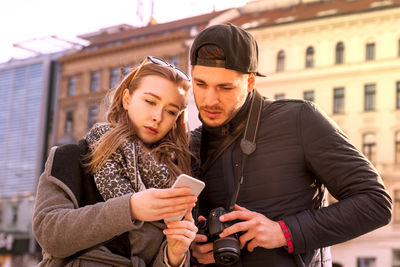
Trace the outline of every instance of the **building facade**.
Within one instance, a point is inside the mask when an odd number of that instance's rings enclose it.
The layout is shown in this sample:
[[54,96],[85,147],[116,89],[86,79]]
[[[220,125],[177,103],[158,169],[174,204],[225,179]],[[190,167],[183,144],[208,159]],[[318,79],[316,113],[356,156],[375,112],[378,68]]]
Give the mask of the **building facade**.
[[271,1],[254,1],[241,10],[242,15],[231,22],[252,32],[259,43],[261,71],[269,77],[257,79],[257,88],[264,95],[273,99],[290,98],[312,100],[334,120],[350,139],[369,159],[378,169],[393,200],[393,219],[389,225],[345,243],[333,246],[332,251],[335,266],[350,267],[400,267],[400,1],[354,0],[316,0],[290,1],[281,1],[278,7]]
[[58,65],[56,60],[61,54],[56,53],[28,59],[11,61],[0,65],[0,208],[0,266],[34,266],[40,257],[40,251],[33,237],[31,229],[31,221],[37,178],[43,170],[49,132],[51,125],[50,121],[52,112],[51,104],[53,103],[52,98],[57,79]]

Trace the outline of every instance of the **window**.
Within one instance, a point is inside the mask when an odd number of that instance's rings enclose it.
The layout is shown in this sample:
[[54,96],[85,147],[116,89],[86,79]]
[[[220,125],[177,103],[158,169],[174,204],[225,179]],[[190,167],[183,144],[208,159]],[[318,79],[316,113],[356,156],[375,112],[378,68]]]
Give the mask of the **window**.
[[399,110],[400,110],[400,82],[397,82],[396,85],[396,109]]
[[344,44],[342,42],[338,42],[340,43],[337,43],[336,47],[335,60],[335,64],[343,64],[344,62]]
[[18,221],[18,211],[19,207],[18,203],[14,203],[11,205],[12,213],[12,219],[11,224],[14,226],[16,226]]
[[304,100],[310,101],[313,102],[314,100],[314,91],[312,90],[310,91],[304,91],[303,96]]
[[115,88],[113,87],[117,86],[119,79],[119,68],[112,68],[110,71],[110,88]]
[[88,118],[88,126],[89,128],[93,126],[95,123],[96,122],[95,119],[98,114],[98,108],[96,107],[89,107]]
[[339,114],[344,113],[344,96],[345,98],[344,92],[344,88],[334,88],[333,101],[333,113],[335,114]]
[[0,226],[2,224],[3,218],[3,204],[0,200]]
[[395,134],[395,163],[396,165],[400,165],[400,131],[397,131]]
[[122,70],[122,77],[126,76],[130,72],[131,68],[130,66],[123,66],[121,72]]
[[285,98],[285,94],[281,93],[279,94],[275,94],[275,100],[285,99],[283,98]]
[[173,57],[172,56],[169,60],[169,63],[175,66],[176,67],[180,66],[178,65],[179,63],[179,57],[177,56]]
[[76,88],[76,76],[71,76],[73,77],[69,77],[68,82],[68,88],[67,95],[69,96],[73,96],[75,92]]
[[374,84],[368,84],[366,85],[365,86],[365,90],[364,107],[364,111],[371,111],[375,110],[375,106],[376,90],[376,85]]
[[376,137],[374,133],[366,133],[365,135],[364,133],[362,140],[363,142],[362,147],[363,145],[362,150],[363,154],[373,163],[375,162],[376,156]]
[[66,114],[66,118],[64,127],[64,131],[65,135],[71,135],[73,131],[73,113],[72,111],[68,111]]
[[398,41],[398,55],[400,58],[400,38]]
[[398,189],[396,190],[394,190],[394,200],[393,198],[394,204],[394,223],[400,223],[400,190]]
[[392,254],[392,259],[393,259],[392,263],[392,267],[400,267],[400,249],[393,249]]
[[98,90],[99,84],[99,82],[100,72],[96,71],[97,72],[92,72],[91,75],[91,81],[90,88],[90,92],[94,92]]
[[366,59],[367,61],[374,60],[375,58],[375,43],[368,43],[366,46]]
[[281,51],[278,52],[277,59],[277,66],[276,70],[277,72],[281,72],[284,71],[285,67],[285,52],[281,50]]
[[376,259],[371,257],[365,258],[357,258],[357,267],[377,267],[376,264]]
[[306,53],[306,61],[305,66],[306,68],[310,68],[314,67],[314,48],[310,46],[310,47],[307,48]]

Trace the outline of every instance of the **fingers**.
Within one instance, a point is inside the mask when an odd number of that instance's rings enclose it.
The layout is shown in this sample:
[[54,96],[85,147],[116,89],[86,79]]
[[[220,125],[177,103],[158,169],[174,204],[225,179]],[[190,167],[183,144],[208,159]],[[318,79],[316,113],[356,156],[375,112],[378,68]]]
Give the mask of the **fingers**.
[[175,187],[177,188],[159,189],[154,189],[158,191],[156,192],[159,198],[172,198],[182,196],[194,195],[193,194],[191,191],[190,187]]
[[251,223],[247,221],[242,221],[244,222],[241,222],[234,224],[231,226],[224,229],[219,236],[222,238],[239,232],[245,232],[249,230],[251,226]]
[[199,242],[203,243],[201,242],[206,242],[208,239],[206,235],[198,234],[197,233],[194,240],[195,242]]
[[215,261],[213,255],[213,243],[201,244],[200,244],[193,242],[191,246],[191,252],[194,258],[195,257],[199,263],[203,264],[207,264],[214,263]]
[[192,214],[192,209],[194,208],[190,208],[186,214],[185,215],[184,219],[193,223],[194,223],[193,215]]
[[198,218],[198,221],[206,221],[206,218],[204,216],[200,215]]
[[191,196],[183,196],[171,198],[161,199],[156,199],[159,201],[155,201],[152,203],[153,208],[158,209],[165,208],[163,207],[168,207],[172,206],[173,207],[177,207],[181,205],[185,205],[190,207],[188,208],[194,207],[195,202],[197,201],[197,197],[193,195],[189,195]]
[[254,217],[255,213],[248,210],[244,210],[240,209],[242,210],[237,210],[227,213],[223,215],[219,218],[221,222],[223,222],[235,220],[250,220]]
[[192,230],[185,228],[174,228],[172,229],[168,228],[163,230],[164,234],[169,238],[172,238],[181,241],[185,242],[189,240],[190,242],[195,239],[196,232]]
[[235,204],[234,209],[235,210],[249,211],[245,208],[243,207],[242,207],[237,204]]
[[186,220],[182,220],[184,221],[170,221],[172,222],[166,221],[167,229],[164,230],[171,230],[171,231],[175,229],[187,229],[191,231],[195,234],[197,233],[198,229],[194,223],[190,221]]
[[253,252],[254,248],[255,248],[261,245],[257,243],[257,239],[253,239],[252,241],[247,244],[247,248],[249,252]]

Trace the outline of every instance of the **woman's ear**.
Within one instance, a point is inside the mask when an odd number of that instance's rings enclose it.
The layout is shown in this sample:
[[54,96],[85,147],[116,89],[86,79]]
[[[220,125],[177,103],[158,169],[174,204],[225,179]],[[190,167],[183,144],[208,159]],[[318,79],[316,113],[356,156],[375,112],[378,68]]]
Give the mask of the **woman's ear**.
[[128,110],[130,100],[131,96],[129,91],[126,87],[126,89],[124,89],[122,99],[123,108],[126,110]]

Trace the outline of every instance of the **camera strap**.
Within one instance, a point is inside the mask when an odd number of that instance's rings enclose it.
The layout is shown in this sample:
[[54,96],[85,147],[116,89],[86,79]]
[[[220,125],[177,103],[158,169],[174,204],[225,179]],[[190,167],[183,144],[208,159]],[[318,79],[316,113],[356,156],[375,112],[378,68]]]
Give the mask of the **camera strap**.
[[[231,200],[229,207],[229,211],[233,211],[236,203],[240,187],[243,181],[243,176],[244,170],[248,156],[254,152],[256,148],[256,140],[260,122],[262,114],[263,106],[263,98],[259,92],[255,90],[255,94],[252,100],[246,124],[243,138],[241,139],[240,146],[242,153],[242,159],[241,166],[238,164],[234,165],[237,171],[237,175],[238,181],[237,180],[235,191]],[[273,101],[265,101],[267,105],[263,108],[267,109],[272,102]]]

